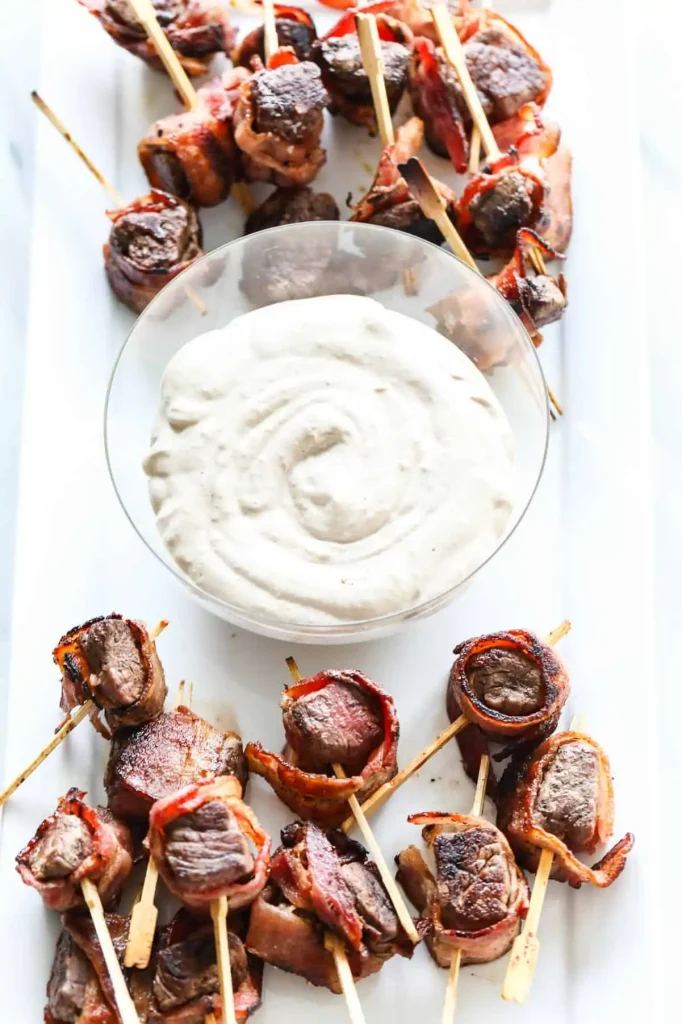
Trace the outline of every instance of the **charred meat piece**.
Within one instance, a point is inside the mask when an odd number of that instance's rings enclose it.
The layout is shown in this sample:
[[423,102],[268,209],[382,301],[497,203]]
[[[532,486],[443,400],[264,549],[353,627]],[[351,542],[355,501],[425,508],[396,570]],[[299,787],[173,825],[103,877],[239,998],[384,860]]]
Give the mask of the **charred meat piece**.
[[166,117],[154,123],[138,145],[138,156],[152,188],[163,190],[201,207],[214,206],[228,197],[231,187],[240,175],[240,159],[233,132],[233,118],[240,86],[250,75],[244,68],[233,68],[198,90],[196,103],[192,110]]
[[103,248],[105,268],[112,289],[118,298],[136,313],[141,312],[151,300],[168,282],[202,254],[201,243],[201,228],[194,208],[176,197],[164,192],[154,190],[121,209],[108,212],[112,227],[108,241]]
[[[298,7],[278,4],[274,4],[275,22],[278,42],[280,47],[292,49],[299,61],[309,60],[312,45],[317,37],[315,26],[309,13]],[[257,57],[265,64],[264,30],[261,24],[245,36],[232,55],[233,63],[251,69],[253,57]]]
[[185,707],[179,707],[134,730],[118,732],[113,740],[105,777],[109,808],[118,816],[139,821],[146,821],[153,803],[191,783],[223,775],[234,775],[245,788],[248,774],[240,738],[235,733],[223,733]]
[[286,63],[262,69],[242,84],[234,119],[236,142],[241,151],[246,180],[268,181],[283,187],[307,185],[313,179],[326,159],[325,151],[319,145],[323,124],[323,112],[328,103],[328,95],[322,84],[319,69],[309,61],[299,63]]
[[133,726],[152,720],[161,713],[167,693],[163,669],[153,642],[144,624],[113,614],[86,622],[64,634],[52,654],[62,673],[62,693],[60,707],[66,713],[90,699],[105,713],[107,723],[112,730],[128,725]]
[[132,840],[127,826],[115,819],[106,808],[91,809],[83,801],[85,793],[74,788],[59,800],[55,813],[41,823],[35,835],[16,858],[17,869],[23,881],[37,890],[49,909],[63,911],[83,904],[80,883],[87,878],[97,886],[103,904],[107,905],[116,897],[132,870]]
[[340,216],[339,208],[334,198],[329,193],[317,193],[307,187],[299,188],[278,188],[247,218],[245,229],[246,234],[281,225],[322,220],[338,220]]
[[93,976],[92,969],[88,960],[75,944],[67,931],[63,929],[58,938],[55,955],[47,987],[47,999],[46,1016],[48,1023],[73,1024],[80,1021],[86,998],[86,990]]
[[517,242],[513,257],[501,272],[489,280],[510,304],[521,320],[536,346],[542,342],[541,328],[559,320],[565,312],[567,305],[565,277],[561,273],[555,278],[547,273],[543,263],[538,264],[538,253],[541,260],[559,258],[560,254],[555,251],[531,229],[525,228],[517,232]]
[[326,987],[337,994],[341,991],[333,959],[324,946],[324,929],[330,929],[343,939],[352,973],[357,980],[378,971],[385,960],[396,954],[412,956],[413,945],[401,928],[377,870],[363,846],[336,832],[325,833],[315,825],[295,823],[282,830],[283,845],[273,856],[270,883],[252,907],[246,942],[249,951],[272,965],[306,978],[312,984]]
[[[245,753],[250,770],[266,779],[283,802],[301,817],[321,825],[339,825],[349,813],[348,797],[355,793],[361,803],[396,773],[399,727],[392,698],[377,684],[358,671],[327,671],[297,683],[285,690],[282,703],[288,743],[283,757],[266,751],[258,743],[248,743]],[[346,778],[336,778],[331,770],[332,755],[343,755],[343,762],[356,773]],[[332,720],[334,715],[340,716],[336,724]]]
[[465,767],[471,778],[477,778],[481,753],[488,753],[487,740],[506,744],[499,757],[508,756],[511,748],[531,749],[554,731],[570,691],[570,682],[563,663],[554,650],[535,636],[523,629],[471,638],[455,648],[456,659],[451,670],[447,691],[447,712],[452,722],[463,713],[471,723],[458,739]]
[[[185,70],[191,76],[204,74],[212,57],[218,53],[228,53],[234,44],[235,32],[228,15],[228,6],[218,0],[152,0],[158,21]],[[97,17],[108,34],[120,45],[156,69],[163,70],[164,66],[144,28],[137,19],[130,0],[78,0]]]
[[562,253],[571,236],[570,161],[567,175],[561,169],[561,163],[557,162],[560,131],[555,124],[544,121],[541,110],[534,104],[525,104],[513,118],[498,127],[497,135],[509,149],[493,162],[488,162],[468,183],[457,205],[457,227],[469,249],[476,255],[509,258],[514,254],[520,228],[534,229],[552,249],[553,238],[560,243]]
[[[149,839],[151,853],[167,886],[183,903],[197,910],[208,910],[211,901],[223,895],[228,897],[231,909],[237,909],[253,901],[265,884],[270,858],[270,838],[260,826],[252,812],[241,800],[242,785],[231,775],[214,780],[210,779],[181,789],[155,803],[151,809]],[[256,854],[252,853],[249,842],[255,846]]]
[[[325,36],[312,46],[312,58],[321,69],[323,82],[330,96],[330,113],[339,113],[352,123],[366,125],[372,133],[376,133],[376,118],[369,79],[364,69],[360,47],[355,25],[354,10],[345,15]],[[402,97],[407,83],[408,69],[414,38],[406,24],[380,13],[388,4],[379,2],[363,7],[363,13],[377,13],[376,22],[380,40],[383,72],[390,111],[394,112]]]
[[420,911],[423,934],[435,962],[441,967],[449,968],[454,948],[461,948],[463,964],[488,962],[502,956],[510,947],[528,910],[528,886],[514,859],[510,846],[502,833],[484,819],[471,816],[424,813],[410,816],[409,822],[425,825],[422,835],[435,854],[436,878],[431,873],[418,849],[412,845],[398,856],[398,878],[410,900]]
[[480,12],[475,30],[471,33],[472,25],[460,33],[467,36],[464,48],[467,66],[489,121],[495,123],[512,117],[523,104],[533,101],[542,106],[551,86],[551,72],[518,31],[495,12]]
[[554,856],[551,877],[577,888],[585,881],[600,888],[610,886],[623,870],[635,838],[629,833],[614,846],[591,869],[574,856],[578,853],[593,853],[612,836],[614,805],[609,762],[604,752],[594,740],[579,732],[564,732],[547,739],[530,755],[516,755],[505,770],[499,785],[498,825],[506,835],[521,864],[530,871],[536,870],[542,848],[551,850]]
[[[435,223],[424,215],[418,202],[411,192],[407,183],[400,173],[398,166],[417,154],[423,141],[424,125],[420,118],[414,117],[396,130],[395,142],[386,146],[381,156],[376,175],[368,192],[353,209],[351,220],[389,227],[406,232],[440,245],[443,240],[440,230]],[[435,185],[447,206],[450,218],[454,221],[456,208],[456,196],[445,184],[433,179]]]

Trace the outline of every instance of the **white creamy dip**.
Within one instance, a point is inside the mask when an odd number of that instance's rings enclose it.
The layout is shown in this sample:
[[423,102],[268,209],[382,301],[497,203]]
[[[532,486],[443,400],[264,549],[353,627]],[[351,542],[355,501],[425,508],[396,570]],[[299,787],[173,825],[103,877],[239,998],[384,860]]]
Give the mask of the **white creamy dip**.
[[194,338],[173,357],[163,375],[161,404],[144,467],[161,537],[178,566],[199,588],[245,610],[290,623],[333,624],[398,612],[441,594],[464,579],[495,549],[511,513],[515,477],[512,437],[507,419],[484,377],[461,351],[430,327],[365,297],[337,295],[284,302],[241,315],[224,328]]

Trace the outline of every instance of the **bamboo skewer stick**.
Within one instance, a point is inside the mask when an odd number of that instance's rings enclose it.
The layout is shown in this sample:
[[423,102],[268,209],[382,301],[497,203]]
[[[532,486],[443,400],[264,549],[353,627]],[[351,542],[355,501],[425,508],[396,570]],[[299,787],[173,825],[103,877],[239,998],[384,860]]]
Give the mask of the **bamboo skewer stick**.
[[380,138],[383,147],[394,142],[395,138],[385,82],[383,60],[376,19],[373,15],[359,13],[355,17],[355,21],[364,69],[369,79]]
[[477,127],[474,125],[471,135],[470,146],[470,151],[467,171],[469,175],[473,175],[478,172],[480,163],[481,141],[481,137]]
[[417,157],[412,157],[406,162],[399,165],[399,170],[407,182],[410,189],[417,199],[422,210],[427,217],[436,223],[443,236],[458,257],[477,273],[481,273],[477,265],[448,215],[446,205],[442,197],[437,190],[430,176],[421,162]]
[[351,1024],[365,1024],[365,1019],[353,977],[342,940],[328,931],[324,939],[325,948],[332,953],[338,977],[346,1003]]
[[[0,794],[0,807],[35,771],[57,748],[63,741],[88,715],[97,710],[96,706],[90,698],[76,709],[58,729],[51,740],[39,753]],[[166,620],[162,620],[150,634],[150,639],[154,640],[168,624]]]
[[[529,996],[540,948],[540,943],[537,937],[538,926],[551,873],[553,861],[553,851],[542,848],[539,860],[527,915],[523,931],[513,942],[501,993],[503,999],[522,1005],[526,1002]],[[585,717],[576,715],[571,721],[570,731],[582,731]]]
[[229,952],[229,944],[227,928],[228,900],[223,896],[211,902],[211,916],[213,921],[215,942],[220,985],[223,1024],[237,1024]]
[[[152,950],[158,915],[155,899],[159,875],[154,859],[150,855],[148,861],[140,897],[132,910],[124,961],[125,967],[143,969],[148,966]],[[174,708],[185,704],[185,681],[180,682]],[[191,683],[188,690],[187,707],[191,706]]]
[[[448,976],[441,1024],[452,1024],[455,1018],[458,982],[462,956],[462,950],[460,946],[453,951]],[[470,813],[474,817],[481,817],[484,805],[489,772],[490,760],[488,755],[484,754],[481,757],[474,799]]]
[[[196,106],[197,93],[182,65],[160,26],[151,0],[131,0],[135,13],[157,50],[167,72],[187,108],[191,110]],[[247,214],[252,212],[257,205],[245,183],[241,182],[232,185],[232,194]]]
[[139,1018],[124,978],[106,922],[102,905],[97,887],[88,879],[82,879],[81,884],[81,889],[93,923],[114,992],[117,1009],[123,1024],[139,1024]]
[[[399,891],[378,844],[355,795],[351,794],[348,801],[350,807],[366,842],[368,848],[374,860],[403,929],[415,945],[419,942],[419,937],[404,900]],[[299,682],[302,678],[294,657],[286,657],[286,663],[295,682]],[[334,763],[331,767],[338,779],[347,777],[341,765]]]
[[[366,817],[380,808],[391,795],[425,764],[428,760],[469,724],[465,716],[461,715],[430,744],[425,748],[401,771],[392,779],[383,785],[360,806]],[[549,646],[553,646],[571,630],[571,624],[569,620],[564,620],[546,636],[545,641]],[[354,825],[355,819],[352,815],[343,822],[341,827],[344,832],[348,832]]]
[[263,17],[264,39],[264,48],[266,66],[273,54],[277,52],[279,46],[273,0],[263,0]]

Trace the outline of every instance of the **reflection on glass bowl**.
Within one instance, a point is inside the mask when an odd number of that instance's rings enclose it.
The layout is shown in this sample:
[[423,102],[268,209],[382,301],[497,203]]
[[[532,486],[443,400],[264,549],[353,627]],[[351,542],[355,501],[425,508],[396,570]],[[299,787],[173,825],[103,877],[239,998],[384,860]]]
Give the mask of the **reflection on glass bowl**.
[[[522,518],[535,492],[544,464],[548,431],[548,413],[544,382],[532,342],[506,303],[488,283],[446,251],[411,236],[377,226],[333,222],[313,222],[274,228],[225,245],[201,259],[171,283],[154,299],[137,321],[114,366],[105,408],[105,442],[109,469],[116,492],[131,523],[150,550],[201,604],[228,621],[260,633],[283,639],[319,643],[366,639],[395,630],[401,623],[434,612],[453,599],[488,560],[495,556]],[[484,549],[456,585],[443,585],[442,592],[420,592],[421,598],[378,615],[369,604],[363,617],[351,605],[346,612],[336,601],[332,621],[321,621],[294,600],[284,616],[256,603],[227,600],[192,581],[168,551],[158,530],[143,467],[159,403],[162,377],[170,360],[192,339],[230,323],[241,314],[287,300],[332,295],[370,296],[385,308],[438,330],[482,370],[508,421],[515,449],[516,475],[513,507],[499,540]],[[423,328],[416,326],[407,343],[423,362],[425,349]],[[275,338],[270,338],[270,352],[279,355]],[[367,486],[367,495],[376,494],[376,487]]]

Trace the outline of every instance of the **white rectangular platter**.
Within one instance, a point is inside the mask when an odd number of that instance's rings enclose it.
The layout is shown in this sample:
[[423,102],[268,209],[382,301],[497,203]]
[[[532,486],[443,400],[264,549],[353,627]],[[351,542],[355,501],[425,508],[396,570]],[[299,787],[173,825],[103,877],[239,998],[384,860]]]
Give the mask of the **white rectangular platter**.
[[[11,663],[4,776],[10,779],[49,737],[58,719],[58,683],[50,652],[62,632],[79,621],[114,610],[152,622],[167,616],[171,624],[158,645],[171,689],[183,678],[194,680],[197,712],[277,750],[282,738],[277,695],[286,678],[284,656],[295,653],[305,674],[327,667],[359,667],[394,693],[401,723],[400,759],[403,765],[445,726],[444,690],[454,644],[473,634],[521,625],[544,633],[568,616],[574,630],[561,645],[574,683],[566,718],[579,710],[611,757],[616,784],[617,834],[634,830],[636,847],[622,878],[606,891],[551,885],[541,926],[542,950],[530,1003],[523,1010],[503,1004],[499,994],[506,961],[462,970],[458,1019],[493,1024],[507,1020],[564,1024],[658,1020],[658,848],[656,679],[653,658],[649,452],[646,365],[638,259],[638,186],[634,78],[634,11],[621,0],[520,2],[498,4],[541,51],[555,72],[550,108],[574,153],[575,230],[567,266],[570,308],[559,329],[549,332],[541,354],[549,377],[567,412],[552,429],[549,463],[531,512],[504,550],[452,608],[391,638],[352,647],[291,649],[232,628],[192,604],[145,551],[123,516],[108,480],[102,441],[103,398],[111,366],[133,319],[109,293],[99,252],[107,232],[103,194],[50,126],[38,122],[28,337]],[[38,88],[122,194],[132,197],[146,190],[134,149],[149,122],[177,107],[170,84],[116,47],[74,0],[45,4]],[[58,923],[14,872],[14,856],[67,787],[77,784],[100,800],[107,745],[83,724],[4,809],[0,846],[0,981],[3,1024],[39,1024]],[[374,819],[380,844],[388,858],[419,837],[405,815],[423,809],[466,810],[473,796],[453,743],[432,760]],[[397,957],[359,988],[367,1022],[439,1021],[446,976],[420,947],[411,963]],[[260,1024],[347,1020],[342,999],[266,967]],[[369,182],[380,144],[345,124],[335,124],[329,159],[317,182],[342,204],[348,191],[359,195]],[[239,234],[243,215],[232,201],[202,215],[208,249]],[[276,838],[288,814],[259,779],[252,781],[248,800]],[[327,28],[336,16],[312,3],[319,28]],[[431,170],[448,181],[445,162],[429,157]]]

